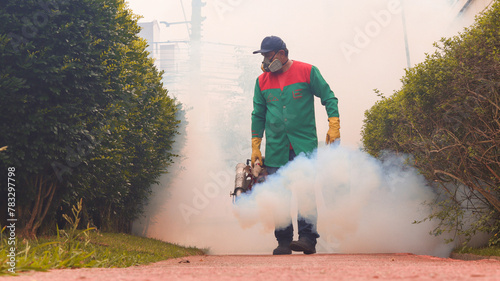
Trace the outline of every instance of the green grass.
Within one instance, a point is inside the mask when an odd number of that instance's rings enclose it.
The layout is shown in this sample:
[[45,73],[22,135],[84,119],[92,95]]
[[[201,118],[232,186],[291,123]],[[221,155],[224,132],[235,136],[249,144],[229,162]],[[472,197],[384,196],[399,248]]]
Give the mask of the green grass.
[[109,251],[114,256],[119,256],[123,257],[114,262],[114,265],[122,267],[159,261],[162,260],[192,255],[204,255],[203,251],[196,248],[189,247],[189,248],[184,247],[154,239],[141,237],[119,233],[110,233],[100,234],[96,233],[91,235],[91,241],[99,246],[99,251]]
[[483,256],[500,256],[500,247],[496,246],[489,246],[491,247],[478,248],[474,248],[466,247],[459,249],[455,250],[454,252],[461,254],[471,254]]
[[[120,233],[100,233],[91,229],[85,237],[77,237],[72,242],[61,236],[45,237],[30,241],[18,241],[17,252],[16,273],[34,270],[41,271],[57,268],[102,267],[125,267],[150,263],[173,258],[194,255],[204,255],[203,251],[196,248],[188,248],[154,239],[141,237]],[[10,247],[5,241],[1,241],[0,252],[0,275],[12,274],[7,270],[11,267],[6,263],[9,259],[7,255]]]
[[[57,229],[57,235],[33,240],[10,240],[3,226],[0,232],[0,275],[6,275],[33,270],[42,271],[58,268],[105,267],[125,267],[150,263],[173,258],[194,255],[204,255],[203,251],[196,248],[187,248],[153,239],[118,233],[101,233],[92,228],[78,229],[82,207],[81,200],[72,210],[73,216],[63,215],[70,227],[64,230]],[[10,263],[13,258],[9,256],[13,246],[15,246],[15,262]],[[11,264],[15,265],[14,269]],[[15,241],[15,245],[11,243]]]

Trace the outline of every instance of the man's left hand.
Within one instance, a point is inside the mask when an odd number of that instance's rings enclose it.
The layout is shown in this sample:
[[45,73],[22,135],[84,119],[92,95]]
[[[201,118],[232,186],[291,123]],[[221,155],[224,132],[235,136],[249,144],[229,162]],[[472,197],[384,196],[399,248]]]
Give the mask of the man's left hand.
[[327,120],[329,120],[329,129],[326,136],[326,144],[328,145],[332,143],[337,139],[340,139],[340,122],[338,117],[331,117]]

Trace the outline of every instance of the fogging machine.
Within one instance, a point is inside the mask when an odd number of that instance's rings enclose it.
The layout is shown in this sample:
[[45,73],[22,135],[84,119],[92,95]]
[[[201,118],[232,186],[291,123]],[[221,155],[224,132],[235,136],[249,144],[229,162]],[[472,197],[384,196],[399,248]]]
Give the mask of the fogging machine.
[[233,204],[238,198],[238,197],[244,193],[250,192],[255,184],[264,182],[268,174],[265,166],[261,165],[260,161],[258,159],[254,164],[253,169],[250,164],[251,160],[247,158],[246,164],[242,163],[238,163],[236,166],[236,170],[235,183],[234,191],[229,195],[233,197]]

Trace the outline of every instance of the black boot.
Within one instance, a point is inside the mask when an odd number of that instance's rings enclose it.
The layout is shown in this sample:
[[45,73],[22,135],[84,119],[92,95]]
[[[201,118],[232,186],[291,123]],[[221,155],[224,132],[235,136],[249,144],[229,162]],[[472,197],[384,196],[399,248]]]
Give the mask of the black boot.
[[278,243],[278,247],[273,250],[273,255],[288,255],[292,253],[292,251],[290,247],[290,241],[286,241],[288,242],[280,242]]
[[291,242],[290,246],[289,246],[291,250],[296,251],[302,252],[305,254],[312,254],[316,253],[315,247],[315,243],[312,243],[309,239],[300,237],[298,241],[295,241]]

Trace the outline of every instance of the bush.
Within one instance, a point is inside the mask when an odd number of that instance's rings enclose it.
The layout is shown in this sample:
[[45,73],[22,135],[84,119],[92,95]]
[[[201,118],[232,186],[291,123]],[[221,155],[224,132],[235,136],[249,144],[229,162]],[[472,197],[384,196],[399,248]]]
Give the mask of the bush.
[[[470,236],[477,230],[498,233],[500,224],[499,220],[500,208],[500,105],[500,2],[497,0],[489,10],[476,19],[475,24],[456,37],[441,40],[437,51],[427,57],[424,62],[407,71],[402,88],[389,98],[384,99],[366,112],[363,131],[363,142],[366,150],[374,155],[383,150],[387,150],[412,154],[415,158],[415,165],[431,184],[447,194],[447,204],[431,217],[442,220],[441,229],[437,229],[436,234],[446,230],[461,231]],[[468,216],[472,216],[474,222],[466,222]]]
[[[145,50],[146,42],[137,36],[139,29],[137,18],[126,7],[123,0],[33,0],[23,1],[7,0],[0,8],[0,88],[2,125],[0,129],[0,146],[9,146],[0,156],[0,179],[5,182],[7,167],[16,167],[16,208],[23,235],[34,236],[46,217],[50,219],[51,229],[60,212],[69,210],[72,202],[82,198],[85,203],[84,218],[101,227],[111,229],[123,228],[141,211],[141,207],[150,191],[150,186],[172,161],[171,145],[179,123],[175,116],[178,106],[163,87],[160,74]],[[1,185],[0,192],[6,192],[6,186]],[[4,210],[5,203],[3,199],[0,207]],[[0,218],[6,219],[3,211]]]

